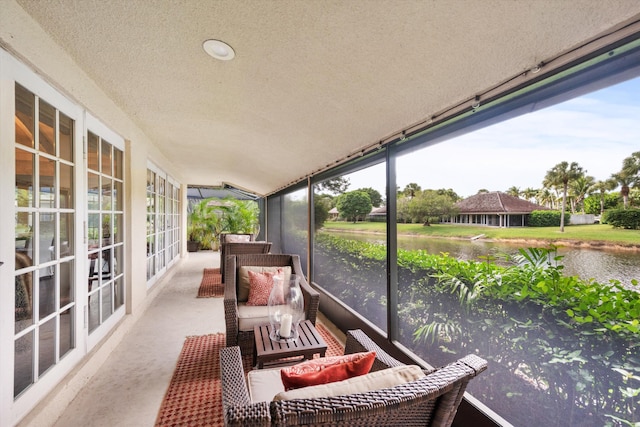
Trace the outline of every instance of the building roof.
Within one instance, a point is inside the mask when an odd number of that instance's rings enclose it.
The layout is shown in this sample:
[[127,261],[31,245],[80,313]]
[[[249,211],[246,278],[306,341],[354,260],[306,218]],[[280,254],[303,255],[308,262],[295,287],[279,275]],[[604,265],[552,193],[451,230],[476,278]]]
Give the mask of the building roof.
[[382,216],[387,214],[387,209],[386,204],[385,206],[377,207],[372,208],[372,209],[369,215],[374,216]]
[[495,213],[530,213],[536,210],[548,210],[548,208],[507,194],[502,192],[489,192],[487,193],[480,193],[465,199],[456,203],[459,212],[464,214]]

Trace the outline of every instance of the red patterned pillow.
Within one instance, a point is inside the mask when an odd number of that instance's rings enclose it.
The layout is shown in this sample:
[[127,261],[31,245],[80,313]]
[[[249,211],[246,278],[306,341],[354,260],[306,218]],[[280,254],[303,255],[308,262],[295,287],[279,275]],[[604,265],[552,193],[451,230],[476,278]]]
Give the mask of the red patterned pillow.
[[372,351],[340,356],[327,357],[306,361],[290,367],[281,369],[281,377],[285,390],[289,390],[309,386],[329,383],[344,380],[369,373],[375,359],[376,353]]
[[[271,292],[274,285],[274,275],[278,274],[282,274],[282,269],[278,269],[277,273],[267,272],[260,273],[248,270],[250,288],[249,289],[249,293],[247,305],[252,306],[267,306]],[[284,300],[282,286],[282,280],[278,281],[280,286],[279,293],[276,297],[275,304],[283,304]]]

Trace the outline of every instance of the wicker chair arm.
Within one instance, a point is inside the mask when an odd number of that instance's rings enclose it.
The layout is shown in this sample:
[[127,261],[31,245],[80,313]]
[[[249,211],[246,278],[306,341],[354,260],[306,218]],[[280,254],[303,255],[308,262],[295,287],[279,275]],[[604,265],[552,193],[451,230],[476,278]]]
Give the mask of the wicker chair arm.
[[370,339],[362,330],[358,329],[356,330],[349,330],[346,335],[346,341],[344,354],[351,354],[361,352],[376,351],[376,359],[370,371],[376,371],[392,367],[405,365],[404,364],[391,356]]
[[269,402],[251,403],[244,376],[241,352],[239,347],[235,346],[233,347],[227,347],[220,350],[220,367],[223,413],[226,426],[270,426],[271,422]]
[[239,328],[238,321],[238,315],[237,294],[235,269],[236,269],[236,256],[230,256],[226,262],[226,268],[228,273],[224,285],[224,301],[223,299],[226,331],[226,343],[227,347],[233,346],[238,344],[238,332]]

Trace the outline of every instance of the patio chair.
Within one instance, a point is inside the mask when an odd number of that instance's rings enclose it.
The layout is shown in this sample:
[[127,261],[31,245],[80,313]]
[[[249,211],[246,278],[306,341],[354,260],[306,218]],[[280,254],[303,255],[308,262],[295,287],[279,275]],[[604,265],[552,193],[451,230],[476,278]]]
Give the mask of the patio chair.
[[231,255],[226,258],[225,266],[224,301],[226,332],[226,346],[240,346],[243,355],[253,355],[254,343],[254,326],[268,324],[268,307],[247,306],[245,296],[240,288],[240,275],[242,267],[290,267],[292,273],[301,277],[300,284],[304,299],[305,319],[309,320],[315,325],[320,296],[306,281],[298,255],[280,254],[247,254],[243,255]]
[[[297,389],[298,395],[290,400],[269,399],[285,387],[278,383],[279,370],[270,369],[250,372],[249,376],[256,375],[263,378],[245,380],[240,351],[237,346],[220,349],[220,364],[223,411],[225,426],[261,425],[266,426],[318,426],[322,425],[369,426],[412,425],[447,427],[452,424],[467,385],[470,380],[486,369],[488,362],[474,355],[469,355],[440,369],[420,371],[418,367],[405,365],[388,355],[359,329],[347,332],[345,354],[369,351],[376,351],[376,358],[369,374],[347,380],[334,383]],[[351,383],[346,388],[353,387],[352,379],[363,383],[382,376],[395,375],[400,366],[416,370],[419,375],[394,380],[397,385],[381,388],[371,385],[369,389],[350,394],[339,394],[335,388],[345,388],[345,382]],[[322,397],[317,394],[318,387],[333,388],[333,392]],[[255,390],[256,385],[270,390]],[[304,394],[315,397],[304,398]]]
[[225,260],[230,255],[253,254],[266,254],[270,252],[272,244],[271,242],[259,241],[248,241],[246,242],[227,242],[221,245],[220,250],[220,269],[222,276],[222,280],[224,283],[225,271]]

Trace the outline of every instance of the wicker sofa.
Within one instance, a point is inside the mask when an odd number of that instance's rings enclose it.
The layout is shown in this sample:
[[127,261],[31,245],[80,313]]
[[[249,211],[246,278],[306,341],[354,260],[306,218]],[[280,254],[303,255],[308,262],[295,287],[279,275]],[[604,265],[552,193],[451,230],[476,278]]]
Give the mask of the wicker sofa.
[[[290,400],[252,401],[253,392],[248,389],[242,366],[240,349],[236,346],[220,349],[220,359],[223,411],[226,426],[323,426],[327,425],[364,426],[451,426],[467,385],[471,379],[486,369],[488,362],[474,355],[470,355],[440,369],[424,371],[425,376],[392,387],[351,394],[329,397],[299,398]],[[377,372],[403,364],[387,354],[359,329],[347,333],[345,355],[372,350],[376,352],[376,359],[370,372]]]
[[239,346],[243,355],[252,356],[255,347],[253,325],[268,323],[268,311],[265,306],[261,313],[257,313],[253,310],[248,310],[245,304],[238,300],[238,287],[240,280],[240,268],[244,266],[269,267],[291,267],[291,273],[301,276],[300,286],[304,297],[305,318],[315,324],[320,298],[319,293],[312,288],[305,279],[298,255],[280,254],[247,254],[227,256],[225,264],[224,301],[226,333],[226,346]]

